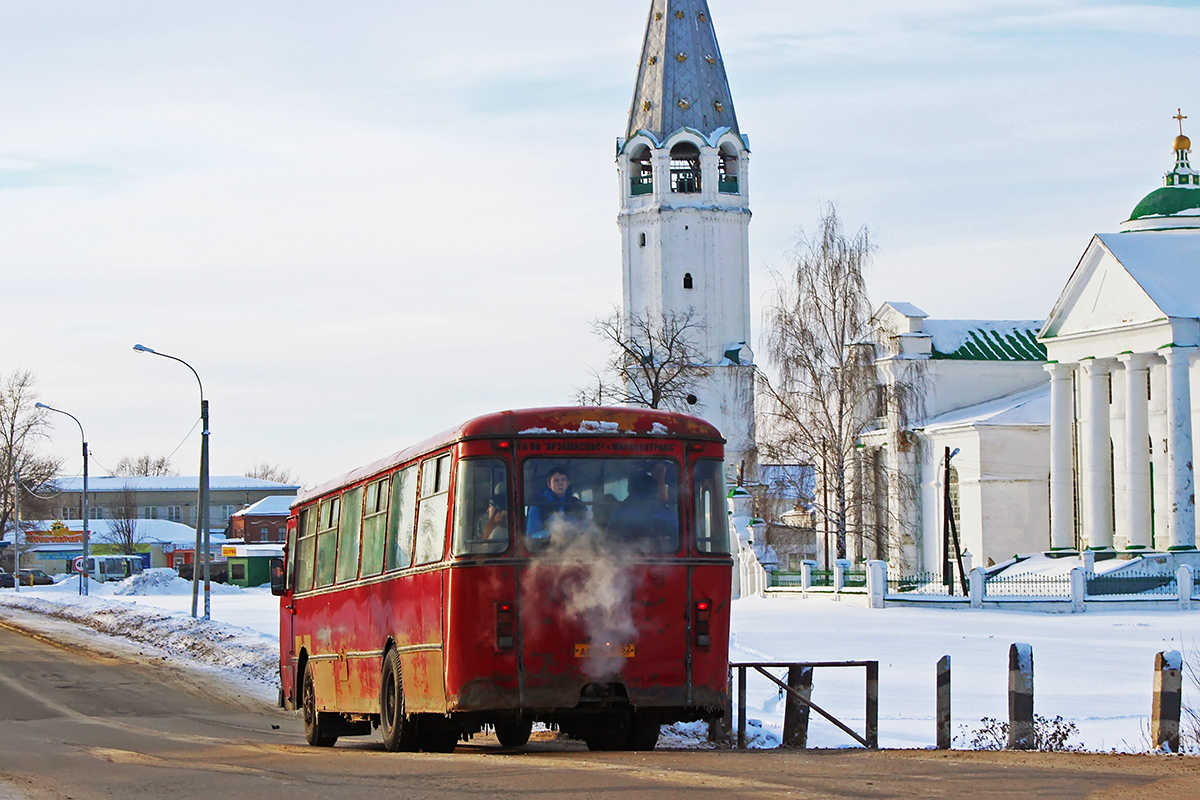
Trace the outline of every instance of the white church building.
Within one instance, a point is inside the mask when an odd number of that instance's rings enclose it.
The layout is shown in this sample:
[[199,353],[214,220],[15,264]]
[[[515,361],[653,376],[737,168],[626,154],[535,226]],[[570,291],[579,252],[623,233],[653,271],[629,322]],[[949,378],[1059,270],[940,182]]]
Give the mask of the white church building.
[[944,536],[947,505],[956,523],[961,549],[973,555],[976,566],[1005,560],[1020,552],[1096,550],[1131,555],[1164,550],[1188,559],[1195,550],[1194,431],[1200,409],[1195,387],[1200,339],[1200,176],[1189,164],[1190,140],[1181,134],[1174,142],[1175,164],[1160,187],[1141,201],[1118,233],[1094,235],[1045,321],[934,320],[909,303],[885,303],[875,314],[876,373],[881,387],[914,378],[926,387],[920,421],[904,426],[884,417],[863,437],[855,478],[859,487],[861,543],[852,556],[887,559],[898,573],[940,572],[948,549]]
[[623,272],[623,312],[652,320],[690,312],[703,326],[697,345],[705,355],[710,374],[696,390],[695,413],[713,423],[727,439],[726,460],[731,476],[754,465],[754,361],[750,344],[749,261],[749,141],[739,128],[707,0],[652,0],[626,132],[617,144]]

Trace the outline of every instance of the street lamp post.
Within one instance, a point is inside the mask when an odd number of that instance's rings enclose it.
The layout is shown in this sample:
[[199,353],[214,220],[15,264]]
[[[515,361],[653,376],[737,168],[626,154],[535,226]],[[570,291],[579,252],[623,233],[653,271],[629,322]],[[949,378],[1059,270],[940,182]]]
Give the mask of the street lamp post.
[[89,594],[88,580],[90,576],[89,562],[90,558],[90,542],[88,522],[88,466],[89,458],[88,445],[83,427],[79,420],[68,412],[38,402],[34,407],[63,414],[75,421],[80,430],[82,440],[83,476],[81,512],[83,519],[83,527],[82,542],[84,570],[80,573],[80,595],[85,596]]
[[153,354],[179,362],[191,370],[197,381],[200,389],[202,432],[196,537],[196,558],[193,563],[192,617],[197,617],[198,587],[198,567],[202,562],[204,575],[204,619],[210,619],[210,571],[209,494],[209,417],[208,402],[204,397],[203,385],[197,372],[188,362],[174,356],[156,351],[140,344],[132,346],[135,351]]

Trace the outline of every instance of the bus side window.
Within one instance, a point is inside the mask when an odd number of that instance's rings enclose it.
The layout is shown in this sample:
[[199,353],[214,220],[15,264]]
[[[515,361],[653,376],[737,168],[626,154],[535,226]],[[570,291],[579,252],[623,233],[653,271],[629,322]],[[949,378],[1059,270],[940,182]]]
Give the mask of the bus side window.
[[313,588],[314,580],[314,561],[316,546],[317,511],[315,507],[310,507],[300,511],[298,529],[299,541],[294,558],[295,562],[294,584],[296,591],[303,592]]
[[693,467],[692,499],[694,530],[697,548],[702,553],[730,553],[729,527],[722,462],[713,460],[696,461]]
[[366,577],[378,575],[383,571],[384,561],[388,500],[389,479],[385,478],[367,485],[364,501],[362,531],[362,553],[361,576]]
[[392,494],[388,519],[388,529],[385,556],[385,570],[409,567],[412,562],[412,541],[414,522],[416,514],[417,466],[412,466],[395,473],[392,483]]
[[338,496],[322,500],[318,509],[315,585],[320,588],[334,583],[337,548],[337,539],[340,505]]
[[420,500],[418,506],[415,557],[414,564],[419,565],[432,563],[439,560],[444,552],[449,493],[450,455],[444,455],[424,460],[421,465]]
[[338,583],[356,580],[358,574],[362,508],[362,487],[357,487],[344,492],[342,498],[336,573],[336,579]]
[[508,547],[511,535],[511,523],[508,511],[508,473],[506,463],[499,459],[467,459],[459,462],[458,477],[455,486],[455,502],[453,555],[492,554],[503,553]]

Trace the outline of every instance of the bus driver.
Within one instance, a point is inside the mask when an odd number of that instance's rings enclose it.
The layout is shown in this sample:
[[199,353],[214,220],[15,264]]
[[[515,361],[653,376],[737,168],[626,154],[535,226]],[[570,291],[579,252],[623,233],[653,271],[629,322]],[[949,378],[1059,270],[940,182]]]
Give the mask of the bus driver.
[[547,487],[536,495],[528,510],[526,523],[526,534],[534,538],[548,538],[549,534],[546,528],[553,515],[560,515],[566,518],[582,521],[586,520],[587,513],[585,504],[570,491],[570,479],[566,469],[556,466],[551,469],[547,478]]

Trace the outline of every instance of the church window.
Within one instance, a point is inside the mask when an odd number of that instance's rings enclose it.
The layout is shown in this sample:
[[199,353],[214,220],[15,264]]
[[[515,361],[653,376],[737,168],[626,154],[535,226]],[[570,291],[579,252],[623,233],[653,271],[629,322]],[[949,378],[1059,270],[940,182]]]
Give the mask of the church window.
[[693,289],[693,279],[691,273],[685,273],[683,280],[683,289]]
[[697,193],[701,191],[700,153],[697,146],[689,142],[683,142],[672,148],[670,155],[671,189],[672,193]]
[[720,148],[718,163],[718,188],[721,193],[732,194],[739,194],[739,161],[737,152],[731,145],[725,144]]
[[645,232],[641,232],[639,235],[639,247],[645,247],[647,243],[647,236]]
[[959,496],[959,477],[957,468],[951,466],[949,469],[949,477],[948,492],[955,529],[961,532],[961,516]]
[[653,174],[650,151],[646,145],[640,145],[630,155],[630,172],[631,194],[635,196],[649,194],[653,192]]

